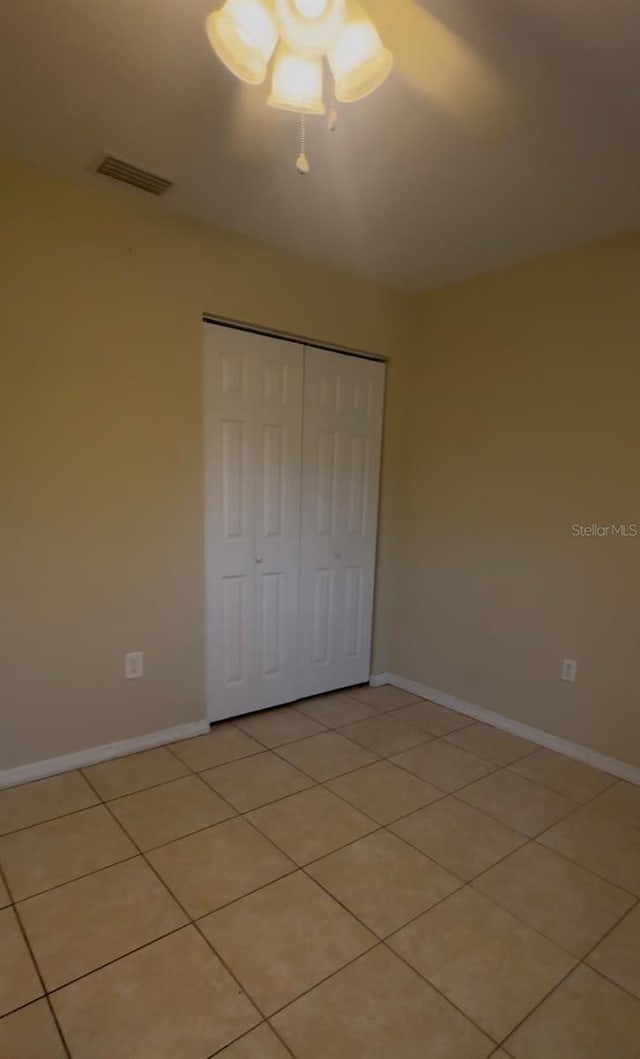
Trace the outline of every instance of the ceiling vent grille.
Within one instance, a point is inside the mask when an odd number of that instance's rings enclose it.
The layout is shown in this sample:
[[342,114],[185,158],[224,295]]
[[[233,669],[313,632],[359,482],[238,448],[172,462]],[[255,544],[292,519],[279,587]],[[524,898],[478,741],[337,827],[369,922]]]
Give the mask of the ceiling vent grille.
[[154,195],[161,195],[172,186],[172,182],[107,154],[97,167],[97,172],[103,175],[130,185]]

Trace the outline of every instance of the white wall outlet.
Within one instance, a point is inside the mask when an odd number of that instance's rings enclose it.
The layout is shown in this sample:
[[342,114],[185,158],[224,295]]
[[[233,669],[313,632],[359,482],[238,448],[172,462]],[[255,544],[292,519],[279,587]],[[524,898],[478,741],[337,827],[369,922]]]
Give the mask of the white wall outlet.
[[143,652],[130,652],[125,655],[125,678],[128,680],[142,678],[144,674],[144,656]]
[[575,660],[565,658],[562,664],[561,679],[569,682],[574,683],[576,678],[577,664]]

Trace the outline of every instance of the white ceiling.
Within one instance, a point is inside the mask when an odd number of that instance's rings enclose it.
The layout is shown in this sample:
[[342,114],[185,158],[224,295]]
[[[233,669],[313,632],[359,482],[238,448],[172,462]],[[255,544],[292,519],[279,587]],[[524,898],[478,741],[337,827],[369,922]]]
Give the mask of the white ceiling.
[[[516,106],[516,119],[496,129],[482,110],[475,114],[474,85],[451,69],[451,106],[425,92],[447,53],[427,37],[412,54],[413,78],[403,76],[403,55],[387,83],[365,101],[341,109],[336,133],[329,134],[323,118],[308,119],[310,174],[302,178],[293,167],[297,148],[296,117],[264,107],[264,89],[241,85],[219,64],[204,35],[203,19],[219,0],[4,0],[0,4],[0,94],[6,149],[54,169],[94,181],[105,180],[88,172],[103,150],[174,180],[176,186],[154,207],[191,216],[410,291],[439,285],[640,224],[640,0],[374,0],[395,38],[404,25],[415,47],[414,18],[434,16],[449,31],[446,40],[467,46],[505,81],[505,101]],[[416,88],[416,62],[424,74],[423,91]]]

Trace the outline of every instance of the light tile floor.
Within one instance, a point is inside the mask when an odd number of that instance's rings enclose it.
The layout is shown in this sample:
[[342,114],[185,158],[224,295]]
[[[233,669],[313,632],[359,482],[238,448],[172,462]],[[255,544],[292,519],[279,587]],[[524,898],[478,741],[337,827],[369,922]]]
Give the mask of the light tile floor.
[[4,1059],[351,1059],[604,1059],[637,1059],[640,1055],[640,789],[392,687],[365,687],[223,723],[207,735],[0,793],[0,1056]]

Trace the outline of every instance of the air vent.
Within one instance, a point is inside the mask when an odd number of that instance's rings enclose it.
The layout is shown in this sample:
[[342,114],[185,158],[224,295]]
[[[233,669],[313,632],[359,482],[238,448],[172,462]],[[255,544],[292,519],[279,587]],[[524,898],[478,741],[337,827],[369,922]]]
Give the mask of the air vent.
[[98,173],[133,186],[154,195],[161,195],[172,186],[172,182],[107,154],[96,168]]

